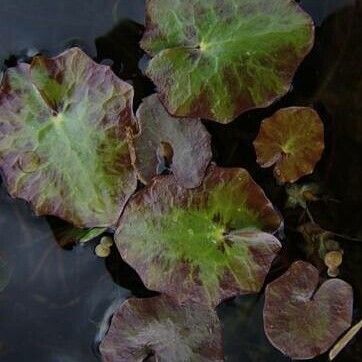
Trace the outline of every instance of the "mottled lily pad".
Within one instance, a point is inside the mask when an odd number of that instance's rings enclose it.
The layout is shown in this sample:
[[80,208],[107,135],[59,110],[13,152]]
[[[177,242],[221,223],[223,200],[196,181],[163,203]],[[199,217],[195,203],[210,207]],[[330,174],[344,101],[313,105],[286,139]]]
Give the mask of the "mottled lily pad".
[[142,48],[153,57],[146,72],[158,88],[162,100],[171,114],[182,117],[196,117],[212,119],[222,123],[228,123],[244,111],[257,107],[265,107],[288,91],[295,72],[302,60],[311,49],[314,39],[314,26],[312,20],[293,0],[188,0],[147,0],[146,5],[146,30],[141,43]]
[[141,299],[131,298],[122,304],[113,317],[110,329],[100,345],[100,350],[104,362],[141,362],[145,361],[176,362],[185,361],[196,362],[223,361],[223,352],[220,323],[216,314],[213,310],[201,305],[188,303],[181,306],[167,296],[158,296],[153,298]]
[[[139,123],[140,131],[138,135],[133,139],[134,157],[134,163],[140,178],[146,185],[160,171],[160,167],[164,162],[163,158],[169,158],[170,168],[179,183],[185,187],[190,188],[196,187],[200,185],[204,176],[206,169],[210,162],[212,157],[211,146],[211,137],[199,119],[183,119],[175,118],[169,115],[155,94],[144,100],[137,112],[137,118]],[[168,145],[171,149],[171,155],[161,153],[163,145]]]
[[136,176],[132,167],[127,142],[128,127],[132,127],[134,120],[132,112],[133,88],[116,77],[109,67],[96,64],[79,49],[73,48],[52,59],[35,57],[31,65],[21,64],[7,71],[0,89],[0,166],[9,191],[12,196],[22,198],[30,202],[38,215],[50,214],[60,217],[80,227],[109,226],[116,222],[128,198],[136,189]]
[[281,246],[275,236],[265,233],[275,231],[282,221],[261,189],[244,169],[224,169],[211,165],[201,186],[194,189],[186,189],[179,185],[173,175],[154,178],[151,184],[131,198],[120,220],[115,239],[122,258],[136,270],[149,289],[163,292],[172,296],[181,302],[189,300],[215,305],[224,299],[240,294],[254,293],[259,291],[272,262]]
[[276,348],[293,359],[310,359],[327,351],[338,338],[342,334],[350,327],[352,319],[353,291],[350,285],[339,279],[332,279],[325,282],[318,288],[319,278],[318,270],[310,264],[302,261],[294,262],[286,273],[266,287],[266,291],[264,311],[264,326],[267,337]]
[[294,182],[301,177],[312,173],[316,164],[321,158],[324,148],[324,126],[318,114],[313,109],[305,107],[291,107],[277,111],[272,117],[268,118],[263,121],[258,135],[254,143],[257,156],[257,161],[261,167],[269,167],[275,164],[274,173],[277,180],[282,183],[289,182]]

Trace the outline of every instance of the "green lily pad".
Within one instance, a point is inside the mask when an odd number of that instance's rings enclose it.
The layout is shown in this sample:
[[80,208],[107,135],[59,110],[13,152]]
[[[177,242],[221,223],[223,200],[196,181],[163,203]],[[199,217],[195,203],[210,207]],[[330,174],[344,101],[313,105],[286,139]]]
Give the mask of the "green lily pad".
[[170,113],[180,117],[208,118],[223,123],[228,123],[248,109],[267,106],[287,92],[297,68],[314,43],[314,26],[312,20],[293,0],[187,0],[147,0],[146,5],[146,30],[140,46],[153,57],[146,72],[159,89],[161,99]]
[[107,231],[107,228],[95,228],[85,229],[77,228],[70,224],[60,219],[56,218],[49,217],[48,222],[50,226],[56,241],[61,247],[70,247],[77,243],[83,244],[89,242],[94,239],[99,237]]
[[[169,115],[155,94],[143,100],[143,101],[137,112],[137,118],[139,123],[140,131],[138,135],[133,138],[134,163],[140,178],[146,185],[150,182],[152,178],[158,174],[160,164],[164,163],[161,157],[170,158],[170,169],[180,184],[188,188],[196,187],[200,185],[205,174],[206,169],[210,162],[212,157],[211,146],[211,137],[199,119],[181,119],[175,118]],[[161,145],[167,145],[170,149],[171,155],[163,155],[160,151]]]
[[254,143],[257,156],[257,161],[261,167],[269,167],[275,164],[274,174],[279,183],[294,182],[301,177],[312,173],[316,164],[321,158],[324,148],[324,126],[317,112],[310,108],[306,107],[291,107],[278,110],[272,117],[268,118],[263,121],[258,135]]
[[131,198],[120,220],[115,239],[122,258],[136,270],[148,288],[171,295],[180,302],[190,300],[215,305],[227,298],[240,294],[257,293],[262,286],[271,264],[281,246],[277,239],[267,232],[275,231],[282,221],[261,189],[244,169],[224,169],[211,165],[208,170],[205,179],[199,188],[187,189],[180,186],[173,175],[156,177],[151,184]]
[[264,318],[264,328],[269,341],[279,350],[293,359],[311,359],[327,351],[339,337],[350,327],[352,319],[353,294],[352,287],[347,283],[339,279],[330,279],[318,287],[319,281],[319,271],[312,265],[302,261],[296,261],[287,272],[267,286],[265,295]]
[[187,361],[194,362],[220,362],[224,360],[220,323],[216,314],[213,310],[202,305],[187,303],[181,306],[169,297],[163,295],[152,298],[140,299],[131,298],[123,303],[112,318],[111,326],[100,346],[103,361],[112,362],[148,361],[173,362]]
[[22,198],[30,202],[38,215],[55,215],[81,227],[107,226],[115,224],[125,204],[136,188],[137,182],[131,163],[127,142],[128,129],[133,126],[134,118],[132,111],[133,88],[116,77],[109,67],[96,64],[79,49],[73,48],[52,59],[35,57],[31,65],[21,64],[7,71],[0,89],[0,165],[8,190],[12,196]]

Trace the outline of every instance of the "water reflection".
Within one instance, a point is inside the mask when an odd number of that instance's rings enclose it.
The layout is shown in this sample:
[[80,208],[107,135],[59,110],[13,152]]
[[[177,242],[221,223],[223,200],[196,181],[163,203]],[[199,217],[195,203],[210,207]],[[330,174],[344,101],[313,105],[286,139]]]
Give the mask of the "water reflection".
[[218,314],[222,322],[224,333],[224,341],[226,360],[228,362],[238,362],[242,361],[255,362],[262,362],[266,361],[275,362],[282,362],[290,360],[290,359],[280,354],[268,341],[264,333],[263,326],[263,312],[264,298],[259,295],[252,295],[236,298],[218,307]]
[[112,69],[120,78],[127,81],[132,84],[135,90],[135,97],[134,106],[135,110],[144,98],[154,92],[154,85],[144,74],[142,69],[140,69],[141,60],[144,56],[144,53],[138,45],[143,33],[144,27],[136,22],[129,19],[120,21],[110,32],[96,39],[97,55],[97,60],[101,61],[105,59],[109,59],[113,61]]
[[11,281],[0,295],[0,361],[15,362],[29,360],[38,362],[97,361],[98,357],[92,352],[95,337],[104,330],[105,324],[101,321],[111,304],[120,304],[130,293],[113,282],[105,266],[104,260],[98,259],[94,254],[92,245],[85,247],[76,247],[69,251],[61,249],[55,241],[50,228],[44,218],[35,217],[23,202],[11,200],[1,188],[0,196],[0,253],[12,269]]
[[302,0],[298,3],[309,13],[313,15],[313,19],[316,25],[320,26],[327,17],[337,12],[347,6],[356,6],[356,0],[324,0],[320,1],[310,0]]
[[94,39],[108,32],[120,21],[126,18],[130,18],[139,23],[143,23],[144,17],[144,0],[90,0],[86,1],[64,0],[60,1],[38,0],[0,0],[0,32],[1,36],[0,47],[0,60],[8,58],[12,54],[21,54],[25,55],[32,50],[42,51],[48,54],[54,54],[72,45],[81,45],[91,57],[96,55]]

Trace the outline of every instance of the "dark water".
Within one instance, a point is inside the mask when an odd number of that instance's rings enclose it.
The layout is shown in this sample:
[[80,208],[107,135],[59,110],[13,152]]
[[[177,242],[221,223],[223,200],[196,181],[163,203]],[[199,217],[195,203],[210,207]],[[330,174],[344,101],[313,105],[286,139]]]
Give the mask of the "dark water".
[[[262,119],[281,107],[293,105],[308,105],[316,108],[325,122],[327,148],[315,174],[302,180],[316,182],[321,185],[324,194],[337,201],[315,203],[311,209],[313,216],[324,228],[362,239],[362,117],[361,82],[360,71],[362,31],[361,27],[362,11],[361,2],[356,0],[306,0],[299,2],[313,17],[317,26],[315,47],[298,72],[291,92],[276,104],[267,109],[248,112],[227,127],[205,122],[212,135],[215,159],[219,165],[246,167],[263,187],[276,206],[282,210],[286,218],[286,237],[282,254],[275,263],[268,280],[280,275],[294,259],[305,258],[304,242],[294,230],[298,213],[284,212],[285,191],[275,184],[270,170],[262,170],[256,166],[252,144]],[[112,307],[132,294],[143,297],[147,294],[134,272],[122,262],[115,252],[106,261],[96,258],[93,253],[94,244],[65,251],[56,243],[47,219],[35,217],[24,202],[10,199],[2,187],[0,194],[0,262],[5,261],[10,282],[0,295],[0,362],[88,362],[100,360],[97,350],[97,336],[103,331],[102,319],[111,313]],[[112,62],[114,71],[135,86],[137,105],[143,97],[153,92],[153,85],[143,76],[142,71],[147,61],[138,45],[143,28],[144,0],[0,0],[0,63],[3,68],[14,65],[18,59],[26,60],[37,52],[54,55],[70,46],[78,45],[98,61]],[[275,362],[288,360],[272,347],[264,336],[262,322],[263,295],[237,298],[220,306],[218,312],[223,323],[226,361]],[[355,295],[354,321],[361,319],[362,242],[341,241],[346,254],[340,277],[352,284]],[[342,352],[337,361],[360,361],[362,354],[361,337]],[[314,360],[327,361],[326,355]]]

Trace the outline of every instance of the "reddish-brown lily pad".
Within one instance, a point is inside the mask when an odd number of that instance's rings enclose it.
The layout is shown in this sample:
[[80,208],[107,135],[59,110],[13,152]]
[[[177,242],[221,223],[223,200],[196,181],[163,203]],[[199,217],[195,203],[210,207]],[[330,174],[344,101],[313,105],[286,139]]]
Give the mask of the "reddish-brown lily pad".
[[180,305],[167,296],[163,295],[151,298],[141,299],[132,298],[124,302],[116,312],[112,319],[110,329],[100,345],[100,350],[104,362],[138,362],[149,361],[172,362],[188,361],[193,362],[223,361],[223,350],[220,323],[216,314],[212,309],[201,305],[188,303]]
[[[210,162],[212,157],[211,146],[211,137],[199,119],[181,119],[170,116],[158,99],[157,94],[144,99],[138,110],[137,115],[140,130],[138,135],[133,139],[134,157],[134,163],[142,182],[148,184],[153,177],[158,173],[159,165],[164,161],[159,157],[170,158],[170,169],[179,183],[185,187],[190,188],[196,187],[200,185],[205,174],[206,169]],[[171,155],[162,155],[162,149],[163,145],[170,147]]]
[[277,180],[282,183],[289,182],[294,182],[301,177],[312,173],[316,164],[321,158],[324,148],[324,126],[317,112],[310,108],[304,107],[291,107],[277,111],[272,117],[268,118],[263,121],[258,135],[254,143],[257,156],[257,161],[261,167],[269,167],[275,164],[274,173]]
[[295,71],[312,46],[314,39],[314,26],[312,20],[294,1],[287,0],[146,0],[146,29],[141,44],[142,48],[153,57],[147,69],[146,73],[157,86],[161,99],[170,113],[180,117],[208,118],[226,124],[248,109],[267,106],[288,91]]
[[153,179],[151,184],[131,198],[120,220],[115,239],[122,258],[136,270],[149,289],[163,292],[172,296],[181,302],[189,300],[215,305],[224,299],[240,294],[256,293],[260,290],[273,260],[281,247],[277,239],[267,232],[276,230],[282,221],[261,189],[244,169],[224,169],[211,165],[208,170],[205,179],[199,188],[187,189],[179,185],[174,176],[159,176]]
[[351,286],[342,280],[332,279],[325,282],[318,288],[319,280],[318,270],[310,264],[302,261],[296,261],[285,274],[267,286],[265,295],[264,318],[264,327],[266,335],[272,344],[283,353],[294,359],[310,359],[327,351],[338,338],[342,334],[350,327],[352,319],[353,293]]
[[128,129],[133,126],[134,118],[132,111],[133,89],[130,85],[118,79],[109,67],[97,64],[79,49],[73,48],[52,59],[36,56],[31,65],[21,64],[7,71],[0,88],[0,167],[11,196],[22,198],[30,202],[38,215],[46,214],[58,216],[80,227],[107,226],[115,224],[130,195],[135,191],[137,183],[136,176],[132,166],[127,141]]

